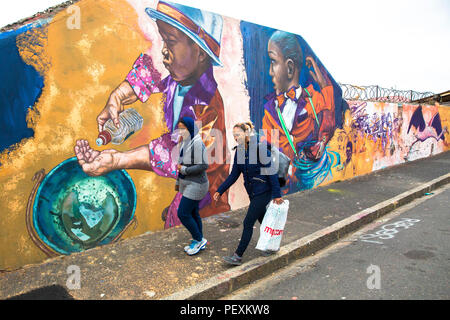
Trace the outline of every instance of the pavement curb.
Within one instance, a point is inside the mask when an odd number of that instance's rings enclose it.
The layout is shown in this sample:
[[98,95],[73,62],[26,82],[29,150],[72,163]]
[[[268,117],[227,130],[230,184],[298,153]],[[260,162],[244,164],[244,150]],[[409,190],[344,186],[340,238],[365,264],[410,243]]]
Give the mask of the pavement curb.
[[161,300],[211,300],[220,298],[240,288],[264,277],[275,271],[284,267],[301,258],[307,257],[337,241],[344,236],[354,231],[388,213],[422,196],[426,193],[438,188],[450,182],[450,173],[432,180],[419,186],[357,213],[330,226],[281,247],[279,252],[273,256],[256,258],[238,267],[234,267],[213,277],[203,281],[196,285],[162,298]]

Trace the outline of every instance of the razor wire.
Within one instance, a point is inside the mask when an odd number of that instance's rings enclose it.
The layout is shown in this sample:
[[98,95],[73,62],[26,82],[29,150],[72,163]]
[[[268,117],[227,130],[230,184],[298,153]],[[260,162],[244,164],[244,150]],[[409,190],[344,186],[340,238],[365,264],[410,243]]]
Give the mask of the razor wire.
[[345,84],[339,83],[342,90],[342,95],[345,100],[379,101],[380,102],[407,103],[418,100],[434,96],[435,94],[431,92],[419,92],[411,90],[400,90],[392,88],[383,88],[379,86],[375,85],[367,86],[358,86],[349,84]]

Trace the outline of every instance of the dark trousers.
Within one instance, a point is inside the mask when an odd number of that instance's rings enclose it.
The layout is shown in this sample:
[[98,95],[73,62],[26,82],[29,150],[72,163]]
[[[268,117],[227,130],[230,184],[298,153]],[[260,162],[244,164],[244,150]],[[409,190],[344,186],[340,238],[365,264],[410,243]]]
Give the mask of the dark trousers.
[[240,242],[236,251],[236,254],[242,257],[252,237],[253,232],[253,228],[257,220],[261,223],[264,217],[266,211],[266,207],[272,199],[271,191],[270,191],[254,197],[251,201],[245,218],[243,222],[243,231]]
[[180,202],[177,213],[180,220],[184,227],[186,227],[191,234],[193,239],[197,241],[201,241],[203,237],[202,228],[202,223],[201,218],[199,214],[199,205],[200,201],[194,200],[189,199],[183,196]]

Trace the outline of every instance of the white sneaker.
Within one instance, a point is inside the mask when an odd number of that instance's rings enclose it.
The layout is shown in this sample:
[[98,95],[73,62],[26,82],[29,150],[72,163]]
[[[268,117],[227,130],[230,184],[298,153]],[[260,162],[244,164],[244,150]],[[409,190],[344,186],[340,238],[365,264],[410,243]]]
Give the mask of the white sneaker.
[[194,255],[198,253],[198,252],[206,247],[207,241],[204,237],[201,242],[194,240],[193,239],[189,247],[186,251],[187,254],[190,255]]
[[188,245],[184,247],[184,251],[187,252],[192,244],[195,240],[191,240],[191,243]]
[[[191,240],[191,241],[190,245],[188,245],[184,247],[184,251],[187,252],[192,244],[195,240]],[[206,247],[206,245],[202,247],[201,250],[204,250]],[[203,238],[202,237],[202,241],[207,239]]]

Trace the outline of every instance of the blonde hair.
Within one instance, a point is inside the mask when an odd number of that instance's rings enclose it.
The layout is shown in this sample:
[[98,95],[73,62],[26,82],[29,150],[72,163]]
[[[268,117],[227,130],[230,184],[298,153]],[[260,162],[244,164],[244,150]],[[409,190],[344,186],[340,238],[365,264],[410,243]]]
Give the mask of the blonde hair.
[[243,122],[235,124],[233,128],[239,128],[245,132],[246,133],[252,134],[255,128],[252,122],[250,121],[246,121],[248,122]]

